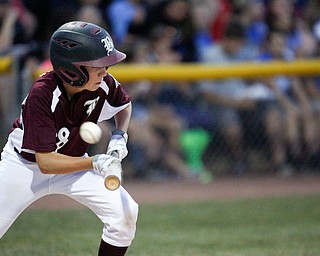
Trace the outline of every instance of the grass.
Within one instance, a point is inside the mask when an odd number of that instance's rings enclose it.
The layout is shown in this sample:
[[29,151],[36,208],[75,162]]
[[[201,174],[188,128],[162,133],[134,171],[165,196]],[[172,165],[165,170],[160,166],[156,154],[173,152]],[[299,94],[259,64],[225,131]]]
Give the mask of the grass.
[[[129,256],[195,256],[243,256],[268,256],[311,256],[320,255],[320,194],[311,196],[296,196],[277,198],[251,199],[206,202],[153,205],[141,205],[138,223],[137,235],[127,254]],[[27,211],[22,214],[0,242],[0,256],[20,255],[29,256],[43,255],[66,256],[82,256],[96,255],[98,244],[100,239],[101,223],[89,210],[82,209],[80,210],[50,211]]]

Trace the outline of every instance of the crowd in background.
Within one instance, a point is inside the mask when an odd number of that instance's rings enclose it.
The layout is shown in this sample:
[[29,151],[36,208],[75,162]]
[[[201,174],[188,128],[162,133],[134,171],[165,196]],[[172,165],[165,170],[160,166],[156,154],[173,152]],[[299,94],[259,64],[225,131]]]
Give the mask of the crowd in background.
[[[169,178],[186,179],[197,179],[203,182],[209,182],[223,164],[221,172],[240,176],[253,169],[285,176],[308,170],[317,170],[320,153],[320,77],[278,76],[251,79],[229,78],[215,81],[205,80],[191,83],[187,81],[175,82],[170,81],[152,82],[144,80],[123,85],[132,97],[133,113],[129,134],[129,157],[124,163],[132,178],[163,179]],[[21,100],[32,83],[30,76],[35,69],[48,67],[48,44],[52,33],[65,22],[75,20],[91,22],[105,27],[113,37],[116,47],[126,53],[128,63],[180,63],[197,62],[217,65],[244,61],[264,62],[274,60],[291,61],[300,58],[320,57],[320,1],[314,0],[144,0],[46,0],[0,0],[0,55],[17,55],[21,61]],[[108,122],[101,124],[105,139],[92,150],[96,152],[105,150],[112,125]]]

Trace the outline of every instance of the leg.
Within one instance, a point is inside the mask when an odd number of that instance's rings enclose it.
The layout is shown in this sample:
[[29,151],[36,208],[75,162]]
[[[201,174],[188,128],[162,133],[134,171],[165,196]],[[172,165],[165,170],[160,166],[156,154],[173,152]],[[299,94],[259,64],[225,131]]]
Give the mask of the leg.
[[231,170],[233,174],[240,175],[247,170],[246,158],[243,142],[243,129],[241,123],[239,112],[235,109],[230,108],[226,108],[221,110],[219,114],[220,115],[219,126],[226,145],[230,151],[230,155],[233,162],[232,170]]
[[275,169],[281,169],[286,165],[287,161],[287,157],[285,137],[284,130],[285,132],[283,117],[280,109],[276,107],[272,107],[266,112],[265,117],[264,124],[270,145],[271,157],[272,164]]
[[47,190],[46,188],[48,183],[48,176],[42,175],[36,164],[24,160],[18,157],[18,155],[7,147],[2,155],[2,159],[0,163],[0,238],[3,236],[16,219],[23,211],[27,207],[33,202],[45,194]]
[[101,241],[99,249],[98,256],[104,256],[108,255],[117,256],[121,256],[125,255],[126,251],[127,251],[128,247],[116,247],[106,243],[102,238]]
[[128,193],[122,186],[117,191],[110,191],[105,188],[103,178],[96,171],[84,171],[81,172],[63,175],[57,175],[52,178],[51,183],[51,189],[52,193],[64,194],[72,198],[91,209],[104,224],[102,237],[101,252],[105,250],[112,250],[105,253],[105,255],[112,256],[123,255],[125,254],[116,254],[120,251],[125,252],[125,248],[130,245],[134,237],[136,229],[136,224],[138,212],[138,206]]

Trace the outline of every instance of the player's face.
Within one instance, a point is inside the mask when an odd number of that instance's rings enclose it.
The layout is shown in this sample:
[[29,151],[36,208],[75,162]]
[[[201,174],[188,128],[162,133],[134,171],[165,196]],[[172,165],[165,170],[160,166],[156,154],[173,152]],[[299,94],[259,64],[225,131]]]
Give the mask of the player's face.
[[94,91],[98,89],[103,79],[107,74],[107,69],[109,68],[93,67],[86,67],[87,70],[89,75],[89,79],[85,85],[84,85],[83,89],[89,90],[90,91]]

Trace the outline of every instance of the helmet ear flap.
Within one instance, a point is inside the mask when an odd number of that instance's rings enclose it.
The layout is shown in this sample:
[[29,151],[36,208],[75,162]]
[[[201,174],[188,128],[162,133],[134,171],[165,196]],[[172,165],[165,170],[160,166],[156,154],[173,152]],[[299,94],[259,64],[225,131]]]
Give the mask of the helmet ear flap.
[[71,69],[59,68],[58,73],[58,74],[64,81],[73,86],[77,86],[80,87],[84,85],[88,80],[89,79],[89,75],[85,67],[83,66],[81,66],[77,67],[79,68],[75,67],[75,71]]
[[80,84],[78,85],[74,85],[77,86],[83,86],[89,79],[89,74],[87,70],[84,66],[80,65],[82,66],[79,66],[79,70],[81,70],[81,74],[83,74],[80,76],[84,78],[80,80],[82,81],[83,80],[82,84],[80,81],[81,85]]

